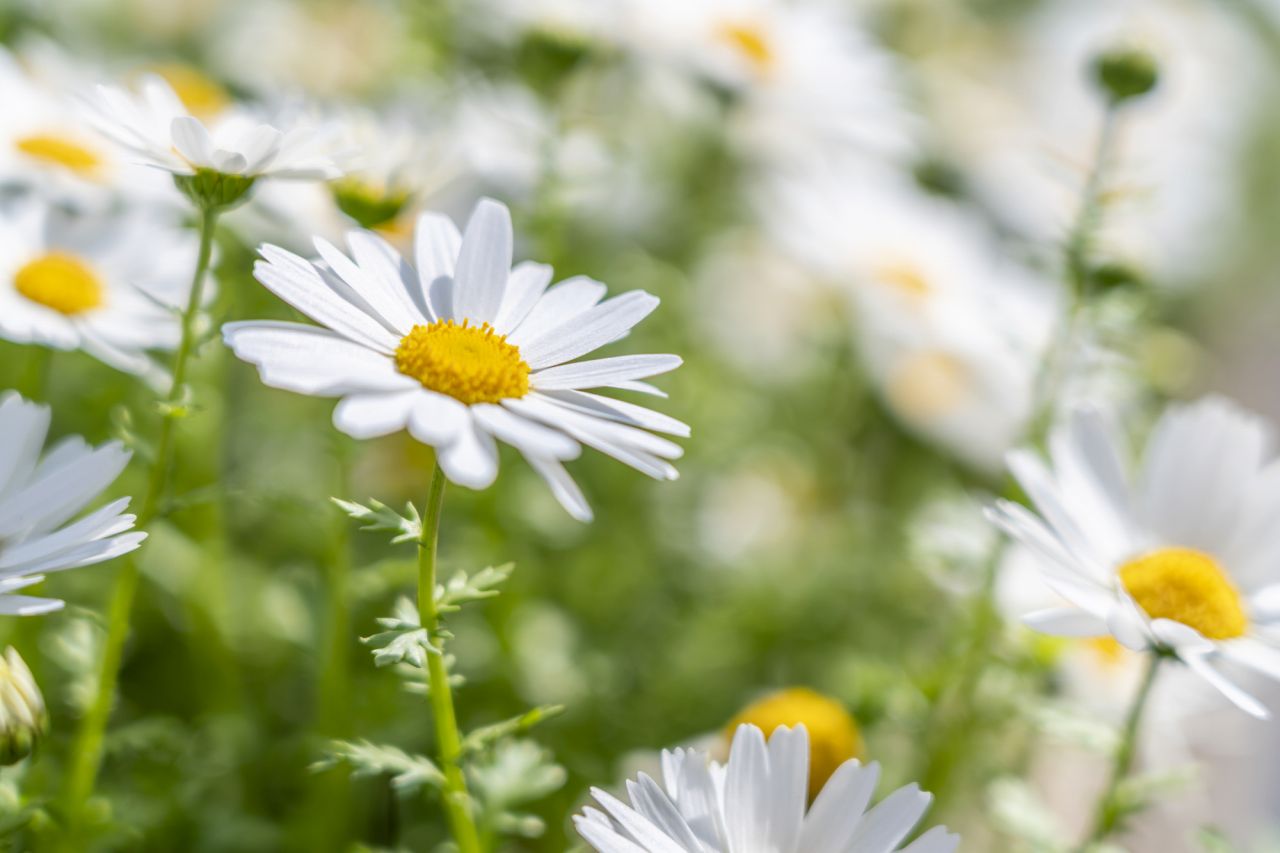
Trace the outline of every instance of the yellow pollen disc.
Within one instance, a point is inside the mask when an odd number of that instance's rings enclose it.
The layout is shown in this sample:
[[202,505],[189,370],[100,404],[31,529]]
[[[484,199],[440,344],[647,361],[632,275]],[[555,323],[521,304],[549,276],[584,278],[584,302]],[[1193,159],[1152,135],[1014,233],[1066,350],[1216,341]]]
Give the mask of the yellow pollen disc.
[[885,391],[890,407],[906,420],[927,421],[945,415],[951,411],[964,399],[971,385],[969,371],[959,360],[945,353],[934,351],[924,351],[911,354],[900,360],[889,372]]
[[1215,559],[1199,551],[1185,548],[1164,548],[1129,561],[1119,569],[1119,577],[1127,591],[1150,618],[1174,620],[1195,629],[1206,638],[1222,640],[1243,636],[1249,624],[1238,591]]
[[181,102],[192,115],[201,118],[210,118],[224,111],[231,104],[231,98],[225,88],[215,81],[191,66],[179,63],[165,63],[149,69],[164,79],[170,86]]
[[918,267],[908,263],[895,262],[885,264],[876,270],[875,280],[880,283],[891,287],[910,297],[921,298],[931,295],[932,287],[928,280]]
[[1095,657],[1097,663],[1108,669],[1118,667],[1123,661],[1127,650],[1113,636],[1104,636],[1085,639],[1086,646]]
[[843,705],[831,698],[807,688],[789,688],[769,695],[743,709],[730,723],[725,732],[730,740],[739,725],[750,724],[759,727],[767,738],[779,725],[793,727],[802,723],[806,728],[810,744],[809,784],[808,790],[810,799],[815,797],[838,767],[846,761],[863,755],[864,747],[857,724]]
[[98,307],[104,303],[104,287],[95,272],[77,257],[63,252],[50,252],[28,263],[18,270],[14,277],[14,285],[17,292],[30,300],[68,316],[76,315]]
[[523,359],[518,348],[510,344],[487,323],[477,327],[448,320],[416,326],[402,339],[395,353],[396,365],[399,371],[420,381],[424,387],[452,397],[466,404],[496,403],[504,399],[523,397],[529,390],[530,367]]
[[746,59],[761,74],[766,73],[772,69],[775,61],[775,55],[767,34],[763,27],[757,24],[737,22],[723,24],[718,31],[719,38]]
[[51,134],[35,134],[17,139],[14,143],[16,149],[27,156],[47,164],[61,166],[83,177],[93,177],[102,165],[102,160],[95,152],[73,140]]

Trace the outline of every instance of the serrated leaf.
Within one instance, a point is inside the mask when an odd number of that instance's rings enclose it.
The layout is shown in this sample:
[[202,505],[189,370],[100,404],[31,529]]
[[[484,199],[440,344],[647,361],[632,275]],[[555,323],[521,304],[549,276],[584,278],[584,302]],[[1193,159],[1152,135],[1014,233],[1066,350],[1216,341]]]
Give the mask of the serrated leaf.
[[406,597],[397,600],[392,617],[377,618],[377,622],[386,630],[361,639],[362,643],[372,648],[375,665],[379,668],[397,664],[409,664],[420,669],[425,666],[426,654],[440,654],[443,650],[434,643],[427,629],[421,627],[419,615],[413,602]]
[[470,602],[494,597],[499,594],[497,588],[510,577],[515,567],[514,563],[508,563],[500,566],[484,568],[472,576],[460,571],[451,578],[446,584],[437,586],[435,592],[438,611],[442,613],[458,611],[461,605]]
[[395,746],[374,744],[366,740],[354,741],[332,741],[327,756],[312,764],[310,769],[315,773],[341,765],[349,766],[354,776],[390,775],[393,788],[401,794],[412,794],[427,785],[439,788],[445,784],[445,777],[433,761],[423,756],[409,754]]
[[517,809],[523,804],[548,795],[561,787],[568,777],[564,769],[554,763],[548,751],[528,740],[503,740],[484,760],[473,763],[467,769],[474,794],[489,823],[501,832],[532,837],[545,829],[541,822]]
[[357,502],[343,500],[335,497],[330,499],[336,505],[354,519],[362,523],[361,529],[367,531],[389,531],[396,534],[391,540],[393,544],[420,539],[422,529],[420,516],[417,510],[411,503],[406,505],[406,515],[402,515],[376,499],[370,499],[368,506]]
[[566,709],[561,705],[550,705],[537,707],[515,717],[493,724],[475,729],[463,738],[460,749],[463,754],[483,750],[501,739],[522,733],[544,721],[562,713]]

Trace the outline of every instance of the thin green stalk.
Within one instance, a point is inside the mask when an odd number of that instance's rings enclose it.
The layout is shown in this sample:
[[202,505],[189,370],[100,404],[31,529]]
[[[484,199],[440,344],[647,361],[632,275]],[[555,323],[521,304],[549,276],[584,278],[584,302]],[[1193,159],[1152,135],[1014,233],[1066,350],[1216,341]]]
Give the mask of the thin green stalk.
[[[72,751],[63,801],[69,849],[75,849],[86,803],[92,795],[102,756],[106,728],[116,689],[133,604],[140,578],[137,560],[131,555],[122,560],[107,614],[107,632],[96,691],[77,732]],[[181,402],[194,345],[196,317],[202,302],[205,280],[209,265],[217,216],[217,210],[207,209],[202,214],[200,224],[200,247],[187,305],[182,315],[180,340],[173,362],[173,382],[166,401],[145,491],[138,512],[137,528],[146,529],[154,519],[161,508],[173,461],[176,419],[174,410]]]
[[1143,679],[1129,709],[1121,736],[1121,740],[1114,757],[1108,784],[1097,803],[1090,835],[1079,850],[1083,851],[1107,839],[1117,828],[1126,811],[1117,798],[1120,787],[1131,771],[1136,752],[1137,736],[1145,708],[1154,685],[1163,655],[1154,651],[1150,656]]
[[[443,654],[427,654],[428,694],[432,707],[440,765],[446,779],[442,799],[460,853],[478,853],[482,850],[464,775],[458,761],[461,749],[461,739],[449,682],[449,675]],[[419,568],[418,605],[420,623],[434,639],[440,624],[435,595],[439,530],[445,487],[445,475],[437,463],[434,469],[422,522],[422,530],[418,543]]]

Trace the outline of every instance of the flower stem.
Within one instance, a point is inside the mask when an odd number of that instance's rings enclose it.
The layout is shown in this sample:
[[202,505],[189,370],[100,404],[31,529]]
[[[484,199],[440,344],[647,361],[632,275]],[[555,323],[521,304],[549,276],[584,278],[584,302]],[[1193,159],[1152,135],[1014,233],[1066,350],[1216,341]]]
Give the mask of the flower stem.
[[[78,849],[76,835],[80,828],[86,803],[91,796],[102,758],[104,738],[117,683],[133,604],[140,578],[139,566],[133,554],[123,558],[107,613],[107,632],[95,694],[80,724],[73,746],[64,794],[66,837],[70,849]],[[144,529],[155,519],[161,507],[173,460],[176,410],[182,399],[190,360],[195,344],[195,322],[203,297],[204,285],[209,265],[217,216],[216,209],[206,209],[201,215],[199,252],[187,304],[182,315],[180,343],[174,356],[172,386],[166,399],[145,491],[137,515],[137,528]]]
[[1152,652],[1141,683],[1130,706],[1114,758],[1108,783],[1096,806],[1091,833],[1080,849],[1084,850],[1107,839],[1117,828],[1126,812],[1117,798],[1119,789],[1131,770],[1135,756],[1137,736],[1143,715],[1163,657],[1159,652]]
[[[446,778],[442,799],[460,853],[478,853],[482,850],[464,775],[458,762],[461,742],[451,691],[447,666],[442,653],[427,653],[426,658],[428,681],[428,694],[432,707],[440,765]],[[435,596],[439,531],[445,486],[445,475],[437,463],[434,469],[418,542],[419,569],[418,604],[420,623],[433,641],[441,624]]]

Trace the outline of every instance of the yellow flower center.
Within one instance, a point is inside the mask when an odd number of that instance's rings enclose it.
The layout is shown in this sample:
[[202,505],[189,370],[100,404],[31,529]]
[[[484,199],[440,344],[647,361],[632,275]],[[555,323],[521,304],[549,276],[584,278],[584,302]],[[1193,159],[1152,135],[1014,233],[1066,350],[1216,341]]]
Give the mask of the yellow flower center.
[[202,118],[211,118],[225,110],[231,104],[231,98],[225,88],[215,81],[191,66],[180,63],[165,63],[152,67],[150,70],[164,79],[170,86],[181,102],[192,115]]
[[27,156],[47,164],[61,166],[83,177],[90,178],[94,177],[102,165],[102,161],[96,152],[73,140],[52,134],[35,134],[19,138],[14,143],[16,149]]
[[718,37],[748,61],[757,73],[764,74],[773,69],[776,59],[770,39],[763,26],[755,23],[743,22],[730,22],[722,25],[718,31]]
[[725,733],[730,739],[740,724],[751,724],[759,727],[767,738],[779,725],[793,727],[802,723],[806,728],[810,745],[809,782],[809,799],[815,797],[838,767],[849,759],[862,756],[864,748],[857,724],[843,705],[831,698],[807,688],[789,688],[769,695],[743,709],[729,724]]
[[100,306],[104,300],[104,288],[100,279],[90,267],[73,255],[55,251],[44,255],[24,265],[13,277],[16,291],[30,300],[68,316],[80,314]]
[[530,367],[522,358],[518,347],[506,342],[505,336],[497,334],[488,323],[475,327],[465,321],[460,325],[451,320],[440,320],[425,326],[417,325],[402,339],[395,353],[396,365],[399,371],[420,381],[424,387],[452,397],[466,404],[495,403],[507,398],[522,398],[529,390]]
[[1084,641],[1086,646],[1093,655],[1096,663],[1107,669],[1113,669],[1118,667],[1123,663],[1125,655],[1128,650],[1123,646],[1112,636],[1091,637]]
[[876,270],[875,278],[876,282],[889,286],[910,297],[921,298],[929,296],[933,289],[928,280],[918,267],[912,264],[903,262],[891,262],[883,265]]
[[953,410],[965,396],[971,384],[968,370],[959,360],[948,354],[936,351],[925,351],[911,354],[900,360],[889,372],[885,392],[890,407],[906,420],[928,421],[946,414]]
[[1192,549],[1175,547],[1161,549],[1129,561],[1120,568],[1119,577],[1127,591],[1150,618],[1173,620],[1195,629],[1206,638],[1222,640],[1243,636],[1248,626],[1248,619],[1241,602],[1239,593],[1217,561],[1208,555]]

